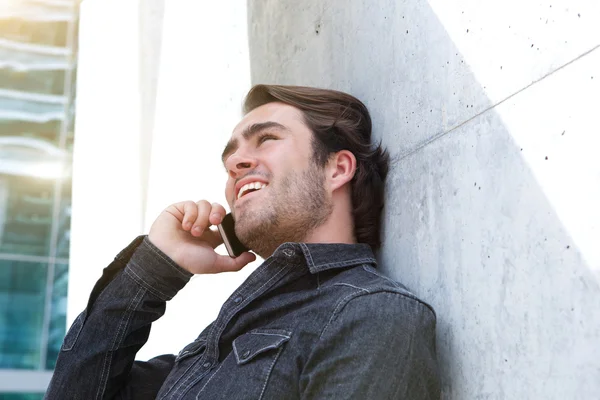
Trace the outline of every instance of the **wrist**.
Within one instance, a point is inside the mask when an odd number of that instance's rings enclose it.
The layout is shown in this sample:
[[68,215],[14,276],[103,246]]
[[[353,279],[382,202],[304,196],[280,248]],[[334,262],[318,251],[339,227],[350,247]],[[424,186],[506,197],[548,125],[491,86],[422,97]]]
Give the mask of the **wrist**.
[[125,269],[133,272],[128,274],[135,279],[139,283],[153,292],[159,297],[164,300],[168,300],[174,296],[179,290],[185,286],[193,274],[182,268],[172,259],[146,237],[134,253]]

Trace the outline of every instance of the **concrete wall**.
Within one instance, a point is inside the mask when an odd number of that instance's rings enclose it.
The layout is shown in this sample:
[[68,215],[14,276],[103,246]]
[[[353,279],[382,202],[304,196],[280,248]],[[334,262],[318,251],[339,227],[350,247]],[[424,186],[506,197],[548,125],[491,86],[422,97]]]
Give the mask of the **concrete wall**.
[[431,303],[438,312],[438,346],[445,399],[588,399],[600,397],[600,206],[600,165],[597,154],[600,143],[600,7],[595,0],[509,1],[387,0],[306,1],[276,0],[248,0],[248,21],[252,83],[269,83],[314,85],[347,91],[364,100],[372,112],[376,134],[390,150],[394,159],[387,186],[383,248],[379,255],[382,269]]

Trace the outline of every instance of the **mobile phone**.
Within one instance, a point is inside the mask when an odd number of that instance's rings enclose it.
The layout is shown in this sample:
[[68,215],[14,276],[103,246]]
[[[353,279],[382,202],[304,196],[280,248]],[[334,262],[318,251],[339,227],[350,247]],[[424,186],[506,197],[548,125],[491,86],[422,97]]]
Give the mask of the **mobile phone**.
[[240,241],[235,234],[235,223],[232,215],[229,212],[223,219],[221,223],[217,226],[220,234],[223,240],[225,246],[230,257],[237,257],[244,252],[249,251]]

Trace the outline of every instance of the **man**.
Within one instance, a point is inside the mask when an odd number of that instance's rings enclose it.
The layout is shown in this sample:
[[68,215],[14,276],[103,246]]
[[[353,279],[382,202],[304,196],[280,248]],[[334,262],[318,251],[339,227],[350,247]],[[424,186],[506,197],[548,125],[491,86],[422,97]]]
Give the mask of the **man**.
[[371,145],[371,121],[367,108],[357,99],[344,93],[313,88],[257,85],[246,95],[244,119],[237,125],[222,157],[228,176],[225,195],[236,222],[235,231],[242,243],[266,260],[225,302],[216,320],[177,355],[163,355],[146,362],[134,361],[135,355],[148,338],[151,323],[164,313],[165,305],[194,275],[239,270],[256,258],[248,251],[235,258],[219,255],[213,249],[223,242],[212,226],[220,223],[226,212],[223,206],[205,201],[175,203],[162,212],[152,226],[147,237],[139,237],[116,257],[94,288],[87,306],[66,335],[46,398],[53,399],[432,399],[440,397],[435,350],[435,315],[431,307],[377,271],[373,250],[380,246],[379,230],[388,157],[381,147]]

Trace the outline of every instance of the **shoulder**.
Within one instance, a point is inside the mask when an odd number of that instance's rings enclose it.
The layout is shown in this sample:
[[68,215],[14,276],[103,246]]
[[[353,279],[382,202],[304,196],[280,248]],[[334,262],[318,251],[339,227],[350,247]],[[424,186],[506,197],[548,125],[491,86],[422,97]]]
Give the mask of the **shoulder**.
[[345,287],[345,296],[340,296],[336,309],[340,309],[351,303],[355,306],[359,307],[369,305],[375,306],[384,304],[389,302],[401,308],[407,307],[421,309],[423,312],[430,313],[435,317],[435,312],[432,306],[409,290],[406,286],[388,277],[369,264],[364,264],[345,271],[334,278],[327,284],[333,287]]
[[405,286],[387,277],[368,264],[355,268],[339,275],[328,284],[341,289],[340,293],[325,330],[329,329],[332,325],[349,324],[368,324],[373,327],[378,327],[396,325],[407,326],[420,330],[426,329],[430,330],[435,329],[436,315],[433,307],[408,290]]

